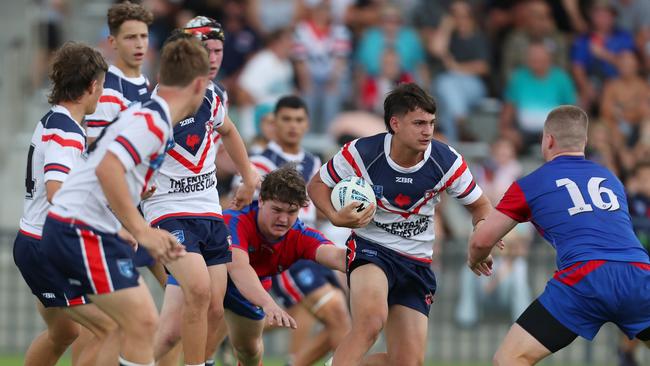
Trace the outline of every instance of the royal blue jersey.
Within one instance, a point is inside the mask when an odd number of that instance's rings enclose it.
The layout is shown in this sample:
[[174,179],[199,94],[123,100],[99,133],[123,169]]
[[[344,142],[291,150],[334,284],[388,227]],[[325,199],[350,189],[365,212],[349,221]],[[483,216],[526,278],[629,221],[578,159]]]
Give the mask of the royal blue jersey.
[[583,157],[571,156],[559,156],[528,175],[513,183],[495,209],[520,222],[531,221],[548,242],[557,250],[557,267],[562,269],[578,261],[599,260],[649,263],[647,252],[642,247],[635,235],[632,226],[623,185],[609,170]]

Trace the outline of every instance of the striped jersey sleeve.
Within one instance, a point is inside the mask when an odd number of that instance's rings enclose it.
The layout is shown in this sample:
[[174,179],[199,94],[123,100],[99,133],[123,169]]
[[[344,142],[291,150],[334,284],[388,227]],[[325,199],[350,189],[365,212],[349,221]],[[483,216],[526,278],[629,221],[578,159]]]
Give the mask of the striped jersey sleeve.
[[483,194],[482,190],[476,183],[465,160],[456,150],[449,146],[445,146],[448,150],[444,150],[444,154],[448,154],[448,158],[443,160],[449,161],[451,165],[442,167],[444,172],[442,179],[436,186],[436,191],[441,191],[445,190],[449,195],[457,199],[462,205],[468,205],[476,201]]
[[85,148],[86,140],[83,131],[79,125],[69,118],[61,114],[54,114],[45,124],[41,138],[43,148],[44,164],[44,181],[55,181],[64,182],[66,179],[72,167],[78,163]]
[[97,138],[101,132],[103,128],[107,127],[118,115],[122,111],[126,110],[129,104],[122,94],[113,89],[105,88],[103,93],[99,100],[96,110],[93,114],[86,116],[87,132],[89,138]]
[[321,167],[320,174],[321,179],[328,187],[332,188],[340,181],[350,176],[362,176],[359,166],[352,154],[352,152],[355,148],[355,142],[358,140],[355,140],[343,146],[340,151],[335,154],[328,162]]
[[150,159],[154,159],[153,155],[157,154],[163,144],[166,144],[167,140],[166,132],[168,127],[163,125],[165,122],[156,117],[153,113],[145,111],[133,113],[133,121],[108,145],[108,150],[115,154],[123,165],[127,172],[144,161]]

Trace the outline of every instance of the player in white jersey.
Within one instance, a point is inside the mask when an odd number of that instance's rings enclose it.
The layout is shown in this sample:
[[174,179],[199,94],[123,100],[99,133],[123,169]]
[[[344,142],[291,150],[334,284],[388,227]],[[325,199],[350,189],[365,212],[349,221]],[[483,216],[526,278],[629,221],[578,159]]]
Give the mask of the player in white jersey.
[[[33,134],[28,152],[25,185],[26,190],[23,214],[20,221],[20,229],[14,244],[14,260],[25,280],[38,300],[37,307],[48,328],[33,341],[25,355],[25,365],[54,365],[66,349],[77,337],[80,330],[78,325],[64,313],[61,307],[76,306],[79,312],[95,315],[98,320],[94,325],[87,324],[98,338],[104,339],[115,323],[92,304],[87,304],[84,297],[66,298],[58,281],[50,275],[50,264],[43,259],[41,244],[42,229],[52,198],[66,179],[70,171],[80,160],[86,145],[86,136],[81,124],[84,115],[93,111],[102,92],[102,86],[108,66],[99,52],[83,44],[68,43],[59,50],[54,59],[50,75],[53,85],[49,101],[53,106],[38,123]],[[96,365],[97,348],[90,348],[81,356],[78,365]]]
[[110,66],[104,82],[104,89],[96,111],[86,117],[88,138],[90,143],[97,138],[103,129],[107,126],[123,111],[131,104],[135,102],[144,102],[150,98],[149,82],[141,72],[141,68],[148,49],[148,27],[153,21],[153,14],[141,5],[127,2],[112,5],[107,12],[107,20],[110,34],[108,38],[109,44],[115,52],[114,64]]
[[[485,218],[491,208],[488,200],[474,181],[465,161],[453,148],[433,139],[436,106],[434,100],[416,84],[402,84],[388,95],[384,104],[384,119],[388,132],[355,140],[345,145],[321,170],[320,174],[313,178],[309,186],[310,197],[319,209],[336,225],[355,229],[348,241],[348,272],[352,318],[352,329],[336,350],[333,360],[334,365],[358,365],[385,325],[385,330],[388,352],[369,356],[365,361],[377,364],[406,365],[424,364],[428,316],[436,286],[435,277],[430,267],[434,237],[434,209],[443,191],[458,199],[471,213],[473,225]],[[337,212],[330,202],[331,189],[338,181],[349,176],[359,176],[372,184],[377,198],[376,212],[372,215],[373,206],[356,214],[354,203]]]
[[122,226],[132,234],[140,245],[144,245],[157,260],[169,262],[185,255],[184,247],[167,231],[150,227],[138,211],[137,206],[173,141],[173,128],[184,116],[194,113],[200,105],[208,82],[209,63],[207,52],[199,42],[193,39],[181,39],[166,44],[162,51],[158,95],[143,104],[137,104],[123,112],[117,120],[108,127],[88,149],[88,157],[73,170],[65,184],[55,197],[43,229],[43,252],[56,270],[56,275],[65,278],[65,295],[69,298],[87,294],[96,305],[118,323],[121,343],[120,365],[153,365],[153,339],[158,320],[156,308],[150,293],[133,265],[131,247],[117,235]]
[[[195,114],[188,114],[174,129],[174,147],[169,150],[156,180],[157,192],[141,204],[145,218],[152,225],[172,232],[186,248],[188,254],[181,259],[165,266],[171,274],[166,289],[161,317],[165,320],[157,332],[155,344],[155,357],[160,360],[181,337],[185,364],[202,365],[206,360],[206,345],[209,334],[213,338],[223,314],[223,300],[226,283],[226,263],[231,261],[229,232],[223,221],[216,184],[216,150],[215,139],[218,133],[226,149],[246,182],[237,193],[234,204],[237,209],[251,202],[258,179],[248,160],[245,145],[231,120],[227,117],[224,94],[219,86],[210,81],[200,108]],[[200,16],[191,20],[175,37],[195,37],[201,40],[210,55],[210,79],[216,77],[222,60],[224,35],[220,24],[207,17]]]
[[[289,350],[292,365],[310,365],[322,358],[326,353],[335,348],[350,328],[349,315],[346,303],[345,293],[341,290],[336,274],[331,270],[313,261],[301,260],[280,274],[273,276],[273,292],[290,315],[304,320],[298,328],[292,332]],[[302,140],[310,125],[310,120],[307,105],[300,97],[289,95],[279,99],[275,106],[272,127],[274,131],[274,138],[261,153],[252,155],[250,160],[260,175],[264,176],[277,169],[287,165],[293,165],[306,182],[319,172],[321,162],[318,157],[303,149]],[[298,217],[307,225],[315,227],[317,220],[316,206],[312,202],[301,208]],[[312,325],[314,317],[326,327],[317,335],[311,336]]]

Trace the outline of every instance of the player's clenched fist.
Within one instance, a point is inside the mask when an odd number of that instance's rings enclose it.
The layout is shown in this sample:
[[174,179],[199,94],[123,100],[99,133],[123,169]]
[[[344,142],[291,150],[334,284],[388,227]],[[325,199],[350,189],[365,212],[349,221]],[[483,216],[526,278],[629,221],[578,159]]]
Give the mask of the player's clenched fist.
[[164,263],[177,259],[185,254],[185,247],[178,242],[177,238],[168,232],[167,231],[155,228],[147,228],[144,232],[137,237],[139,243],[144,246],[155,259],[163,262]]

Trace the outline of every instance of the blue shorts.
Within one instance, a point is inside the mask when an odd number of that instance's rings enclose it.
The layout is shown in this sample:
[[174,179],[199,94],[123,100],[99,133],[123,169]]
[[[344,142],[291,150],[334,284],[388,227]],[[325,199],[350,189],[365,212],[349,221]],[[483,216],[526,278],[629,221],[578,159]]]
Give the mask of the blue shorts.
[[19,232],[15,240],[13,250],[14,261],[26,283],[30,288],[32,292],[45,307],[65,307],[85,304],[89,302],[85,296],[74,298],[68,298],[65,296],[64,289],[66,281],[65,277],[60,276],[49,261],[44,256],[40,247],[40,240]]
[[578,262],[555,274],[539,298],[540,303],[561,323],[575,333],[589,340],[593,339],[604,322],[613,322],[631,339],[650,326],[650,264],[622,262],[611,262],[600,260],[593,260],[584,262]]
[[58,217],[50,213],[45,221],[41,246],[44,255],[53,265],[57,276],[66,279],[63,285],[64,292],[67,298],[75,298],[87,294],[95,294],[99,295],[138,286],[139,274],[133,263],[133,250],[131,246],[115,234],[111,234],[98,231],[77,220]]
[[157,261],[153,258],[145,247],[140,244],[137,249],[133,255],[133,260],[135,267],[140,268],[153,266]]
[[167,230],[177,238],[179,242],[185,246],[186,251],[201,254],[205,261],[207,266],[228,263],[232,261],[232,255],[230,246],[231,240],[230,234],[226,226],[222,220],[200,219],[184,219],[170,218],[161,221],[155,225],[158,227]]
[[437,286],[435,276],[430,267],[430,263],[423,262],[410,258],[377,244],[352,234],[347,242],[347,268],[348,282],[352,271],[365,264],[371,263],[377,265],[385,274],[388,280],[388,306],[401,305],[419,311],[428,317],[435,292]]
[[265,314],[262,308],[253,304],[244,297],[239,291],[233,282],[228,277],[227,287],[224,299],[224,308],[229,310],[238,315],[253,320],[264,320]]
[[333,271],[311,260],[299,260],[288,269],[273,277],[272,291],[278,297],[279,301],[283,307],[289,308],[301,302],[305,296],[307,296],[314,291],[328,283],[332,284],[333,286],[340,287],[338,280]]

